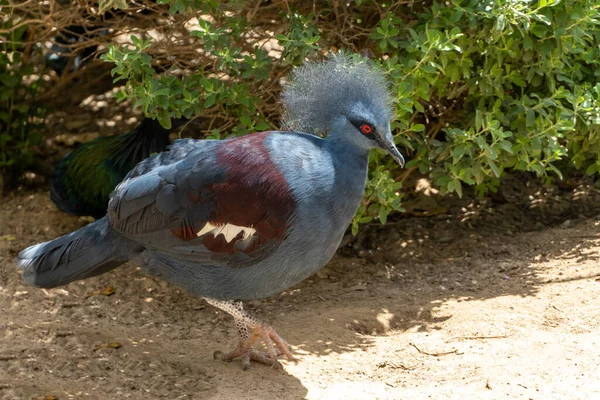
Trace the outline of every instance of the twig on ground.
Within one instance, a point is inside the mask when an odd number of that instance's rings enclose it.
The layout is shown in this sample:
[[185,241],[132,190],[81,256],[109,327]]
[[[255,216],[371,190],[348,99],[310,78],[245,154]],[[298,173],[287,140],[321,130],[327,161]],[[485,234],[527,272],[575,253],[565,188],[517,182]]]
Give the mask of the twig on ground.
[[389,367],[393,369],[401,369],[406,371],[410,371],[415,369],[415,366],[407,366],[401,363],[399,364],[392,361],[383,361],[376,364],[377,368],[382,368]]
[[409,344],[414,347],[419,353],[431,356],[440,356],[452,354],[459,354],[458,351],[458,349],[455,349],[451,351],[445,352],[433,353],[427,352],[422,350],[418,347],[412,342]]
[[472,340],[479,340],[496,339],[507,338],[511,335],[496,335],[492,336],[464,336],[454,337],[447,340],[446,343],[453,342],[453,341]]

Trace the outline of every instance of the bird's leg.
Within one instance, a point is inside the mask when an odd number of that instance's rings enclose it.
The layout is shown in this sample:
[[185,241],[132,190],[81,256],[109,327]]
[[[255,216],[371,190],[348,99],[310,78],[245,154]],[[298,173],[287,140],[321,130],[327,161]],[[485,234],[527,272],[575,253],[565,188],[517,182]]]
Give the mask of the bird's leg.
[[[208,303],[226,312],[234,317],[237,329],[240,337],[240,341],[237,347],[232,351],[226,354],[219,352],[214,353],[215,358],[220,358],[226,361],[231,361],[236,358],[241,359],[244,370],[249,368],[251,360],[260,362],[277,368],[281,366],[277,359],[278,355],[285,355],[288,360],[295,360],[286,341],[280,337],[277,333],[271,326],[264,324],[247,314],[244,310],[241,302],[229,301],[224,301],[208,298],[204,298]],[[260,338],[267,348],[266,352],[258,350],[253,347]]]

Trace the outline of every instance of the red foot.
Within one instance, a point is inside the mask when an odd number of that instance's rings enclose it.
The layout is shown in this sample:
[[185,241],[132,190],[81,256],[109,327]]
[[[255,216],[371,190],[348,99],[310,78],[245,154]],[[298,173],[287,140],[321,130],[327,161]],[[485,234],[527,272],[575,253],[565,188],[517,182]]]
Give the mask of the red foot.
[[[243,369],[246,370],[250,367],[250,360],[255,361],[270,365],[274,368],[280,368],[281,366],[277,359],[279,355],[284,355],[289,361],[296,361],[290,350],[290,347],[284,339],[282,339],[272,327],[268,325],[258,325],[253,329],[249,338],[245,340],[241,340],[236,349],[226,354],[219,351],[214,353],[215,360],[219,358],[225,361],[231,361],[237,358],[241,359]],[[259,351],[253,347],[260,337],[267,348],[267,351]]]

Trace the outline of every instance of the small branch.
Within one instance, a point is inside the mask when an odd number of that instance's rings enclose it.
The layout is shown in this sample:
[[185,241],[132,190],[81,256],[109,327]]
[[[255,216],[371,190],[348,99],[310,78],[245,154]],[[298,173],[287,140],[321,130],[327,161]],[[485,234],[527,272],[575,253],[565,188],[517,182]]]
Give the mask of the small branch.
[[455,341],[470,340],[479,340],[496,339],[507,338],[510,336],[508,335],[497,335],[495,336],[467,336],[455,337],[451,338],[446,341],[447,343]]
[[409,344],[414,347],[418,352],[425,355],[434,356],[440,356],[452,354],[460,354],[457,349],[455,349],[451,351],[446,352],[432,353],[424,351],[419,348],[412,342]]
[[404,184],[404,183],[409,176],[418,168],[416,167],[411,167],[403,173],[400,177],[399,181]]

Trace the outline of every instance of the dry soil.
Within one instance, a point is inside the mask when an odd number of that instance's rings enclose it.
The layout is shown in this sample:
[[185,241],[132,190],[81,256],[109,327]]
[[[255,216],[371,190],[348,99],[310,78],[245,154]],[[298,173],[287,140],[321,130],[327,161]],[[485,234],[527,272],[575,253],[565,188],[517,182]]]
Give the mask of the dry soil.
[[212,359],[214,350],[228,350],[237,340],[230,317],[171,285],[145,275],[139,265],[127,265],[105,275],[52,290],[42,290],[25,285],[11,261],[24,246],[56,237],[83,225],[86,221],[60,213],[48,199],[48,191],[22,191],[4,198],[0,208],[0,399],[323,399],[600,399],[600,266],[600,221],[592,206],[598,202],[598,192],[577,195],[577,188],[567,189],[552,202],[546,191],[538,204],[532,193],[526,205],[515,205],[506,194],[503,207],[481,204],[432,218],[408,217],[347,245],[325,269],[298,286],[274,298],[248,304],[251,313],[274,326],[293,347],[298,363],[283,361],[283,369],[277,370],[255,364],[245,373],[238,362],[228,363]]

